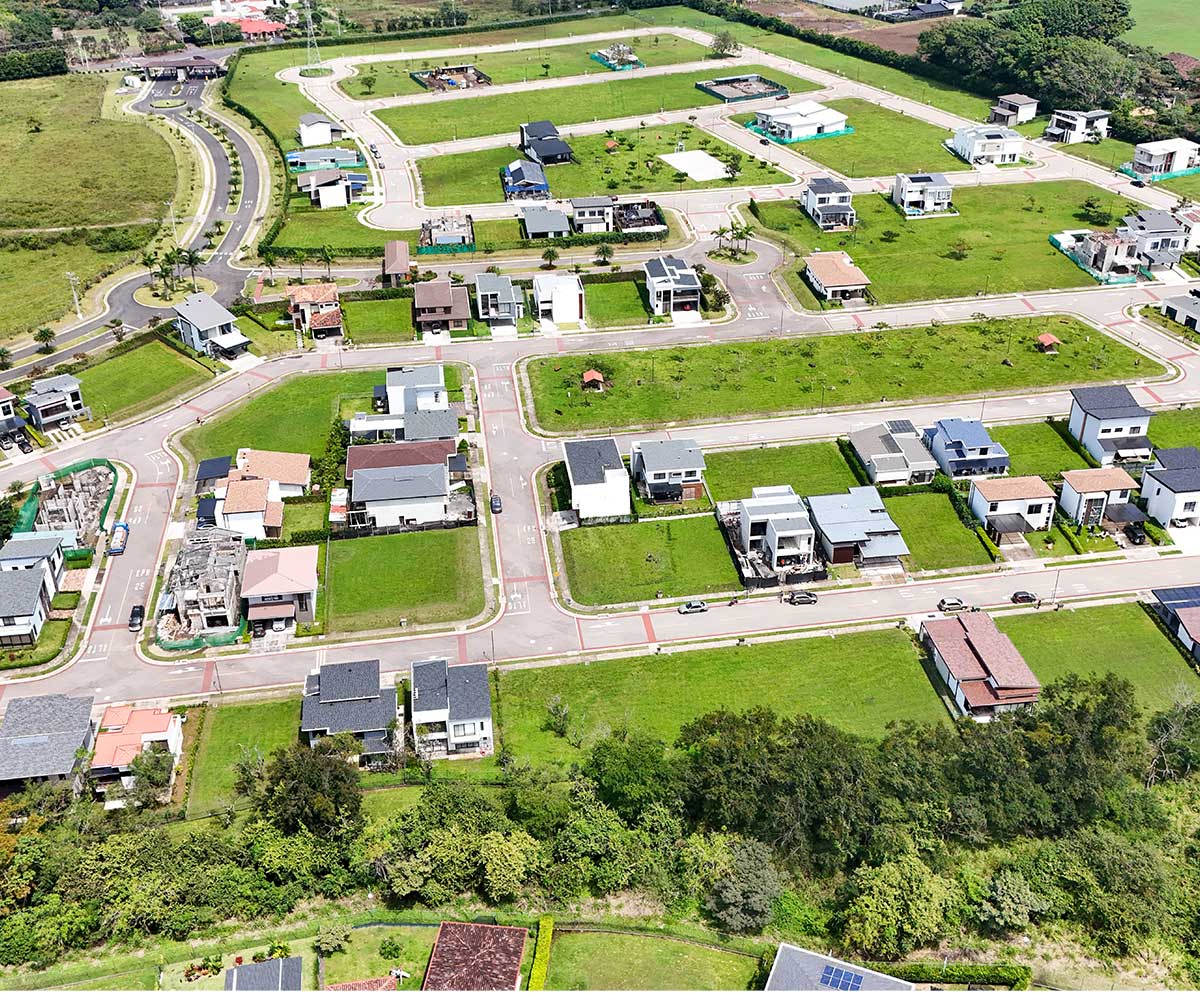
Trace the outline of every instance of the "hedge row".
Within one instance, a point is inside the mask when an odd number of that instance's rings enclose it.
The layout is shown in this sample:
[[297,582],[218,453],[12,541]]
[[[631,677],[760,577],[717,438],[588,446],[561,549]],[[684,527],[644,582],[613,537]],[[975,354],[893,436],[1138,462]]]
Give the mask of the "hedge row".
[[552,917],[544,916],[539,921],[532,966],[527,987],[528,991],[543,991],[545,987],[550,959],[554,922]]
[[65,74],[69,71],[65,50],[60,47],[50,47],[31,51],[13,51],[0,55],[0,81],[6,81]]
[[913,983],[978,985],[985,986],[1003,986],[1015,991],[1024,991],[1030,989],[1032,982],[1032,970],[1029,966],[1014,964],[989,964],[912,962],[895,964],[867,962],[866,966],[882,973]]
[[868,473],[857,452],[848,438],[838,438],[836,442],[838,448],[859,485],[871,485],[871,481]]

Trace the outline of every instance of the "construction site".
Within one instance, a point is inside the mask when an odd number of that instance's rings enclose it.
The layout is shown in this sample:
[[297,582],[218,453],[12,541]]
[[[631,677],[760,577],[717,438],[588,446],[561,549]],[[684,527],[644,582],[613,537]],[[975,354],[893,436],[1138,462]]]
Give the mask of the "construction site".
[[629,45],[621,42],[613,42],[607,48],[591,53],[591,58],[614,71],[630,70],[643,68],[644,64]]
[[32,528],[38,531],[73,531],[79,548],[94,548],[102,522],[115,488],[116,478],[114,471],[107,465],[96,466],[70,472],[57,478],[50,475],[39,477],[36,493],[37,510]]
[[177,642],[215,633],[228,632],[239,627],[241,620],[241,583],[246,557],[246,546],[240,534],[216,528],[202,528],[194,532],[184,540],[167,572],[167,581],[156,608],[159,641]]
[[452,90],[469,89],[492,85],[491,77],[479,70],[473,64],[457,65],[414,71],[409,74],[412,79],[425,89],[437,92]]
[[789,93],[788,88],[782,84],[757,74],[724,77],[695,82],[696,88],[725,103],[736,103],[745,101],[787,97]]

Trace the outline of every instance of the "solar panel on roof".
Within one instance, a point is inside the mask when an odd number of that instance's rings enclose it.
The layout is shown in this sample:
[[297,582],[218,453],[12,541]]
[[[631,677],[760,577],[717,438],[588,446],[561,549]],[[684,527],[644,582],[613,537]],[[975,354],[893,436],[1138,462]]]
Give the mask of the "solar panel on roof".
[[823,969],[820,978],[820,985],[831,990],[846,991],[860,991],[863,980],[863,976],[848,970],[830,965],[826,965]]

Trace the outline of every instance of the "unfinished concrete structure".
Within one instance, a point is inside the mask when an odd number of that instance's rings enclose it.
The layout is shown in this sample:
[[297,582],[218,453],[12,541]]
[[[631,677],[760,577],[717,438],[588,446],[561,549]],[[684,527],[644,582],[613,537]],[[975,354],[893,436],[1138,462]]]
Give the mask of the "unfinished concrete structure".
[[241,613],[241,584],[246,556],[246,547],[240,534],[216,528],[205,528],[195,532],[185,539],[168,576],[168,586],[158,609],[165,613],[174,612],[179,622],[178,632],[170,638],[178,638],[232,629],[239,624]]
[[94,468],[73,472],[59,479],[48,475],[38,479],[38,508],[34,523],[34,531],[59,531],[72,529],[76,532],[79,546],[94,547],[99,531],[101,515],[115,485],[114,473],[104,465]]

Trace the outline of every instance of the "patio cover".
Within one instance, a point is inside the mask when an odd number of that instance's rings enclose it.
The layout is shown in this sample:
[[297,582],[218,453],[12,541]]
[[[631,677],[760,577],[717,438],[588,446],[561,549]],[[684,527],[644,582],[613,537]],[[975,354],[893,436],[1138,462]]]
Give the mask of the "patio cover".
[[987,520],[988,527],[999,535],[1014,534],[1023,534],[1033,529],[1024,517],[1018,514],[991,515]]
[[293,601],[284,603],[262,604],[250,606],[248,614],[248,620],[253,621],[295,617],[295,605]]
[[1104,519],[1116,524],[1140,523],[1147,520],[1147,515],[1134,504],[1129,502],[1109,503],[1105,508]]
[[216,347],[222,350],[235,350],[250,344],[250,339],[239,332],[225,334],[215,334],[209,339]]

